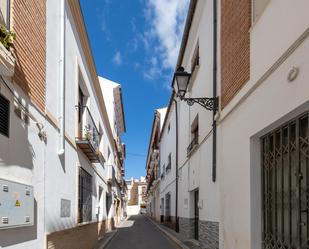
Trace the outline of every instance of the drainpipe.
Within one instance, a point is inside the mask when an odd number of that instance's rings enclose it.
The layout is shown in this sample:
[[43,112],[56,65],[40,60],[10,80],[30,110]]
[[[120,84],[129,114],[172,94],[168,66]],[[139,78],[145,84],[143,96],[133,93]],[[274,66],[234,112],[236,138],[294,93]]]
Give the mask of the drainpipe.
[[64,155],[65,149],[64,150],[65,144],[64,134],[65,132],[65,0],[61,0],[60,3],[60,48],[59,69],[59,114],[58,119],[60,128],[59,137],[59,141],[58,154],[59,156]]
[[[178,183],[179,179],[178,168],[178,108],[176,99],[173,97],[173,102],[174,100],[175,105],[175,109],[176,127],[176,164],[176,190],[175,203],[176,201],[175,209],[176,227],[176,232],[179,232],[179,225],[178,208]],[[175,93],[172,95],[175,96]]]
[[[217,0],[213,0],[213,97],[216,98],[217,96]],[[213,125],[212,123],[213,129],[213,157],[212,155],[213,160],[212,165],[212,182],[216,182],[217,158],[217,128],[216,117],[217,109],[213,110]],[[216,103],[216,106],[218,106],[218,103]]]

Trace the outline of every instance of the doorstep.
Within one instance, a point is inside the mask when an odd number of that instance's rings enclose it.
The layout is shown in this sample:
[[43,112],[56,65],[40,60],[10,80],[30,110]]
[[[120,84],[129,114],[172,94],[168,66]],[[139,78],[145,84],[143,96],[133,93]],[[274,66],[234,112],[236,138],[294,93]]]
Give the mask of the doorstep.
[[203,248],[199,245],[199,242],[195,240],[189,240],[185,238],[178,233],[172,229],[163,224],[161,224],[146,216],[158,229],[170,239],[177,244],[180,248],[187,249],[199,249]]

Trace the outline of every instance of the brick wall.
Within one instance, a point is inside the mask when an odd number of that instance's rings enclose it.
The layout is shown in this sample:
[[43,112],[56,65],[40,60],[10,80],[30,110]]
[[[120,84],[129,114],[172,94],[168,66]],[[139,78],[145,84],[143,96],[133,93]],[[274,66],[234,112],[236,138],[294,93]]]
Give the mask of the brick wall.
[[222,0],[221,3],[221,104],[223,109],[238,92],[249,79],[250,77],[250,37],[249,30],[251,26],[251,0]]
[[46,0],[12,0],[12,28],[16,33],[17,37],[14,46],[16,61],[15,73],[13,80],[16,84],[20,86],[23,90],[30,98],[41,110],[45,111],[45,90],[46,68]]

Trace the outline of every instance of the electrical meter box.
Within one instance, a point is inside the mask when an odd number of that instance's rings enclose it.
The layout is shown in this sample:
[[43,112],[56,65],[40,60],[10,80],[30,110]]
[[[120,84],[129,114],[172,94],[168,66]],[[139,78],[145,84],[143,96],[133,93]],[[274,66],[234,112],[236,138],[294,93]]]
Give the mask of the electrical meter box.
[[10,228],[26,226],[30,226],[34,225],[34,204],[33,187],[26,185],[2,179],[0,179],[0,229],[6,229]]

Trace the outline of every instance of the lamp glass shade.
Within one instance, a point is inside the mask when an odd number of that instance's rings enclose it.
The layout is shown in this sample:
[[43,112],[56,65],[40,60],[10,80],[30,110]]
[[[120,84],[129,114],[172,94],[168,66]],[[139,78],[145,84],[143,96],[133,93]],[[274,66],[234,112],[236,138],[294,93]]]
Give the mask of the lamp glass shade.
[[174,76],[174,80],[173,85],[175,91],[179,96],[183,98],[185,96],[189,82],[191,74],[188,73],[183,70],[185,69],[181,67],[175,72]]

